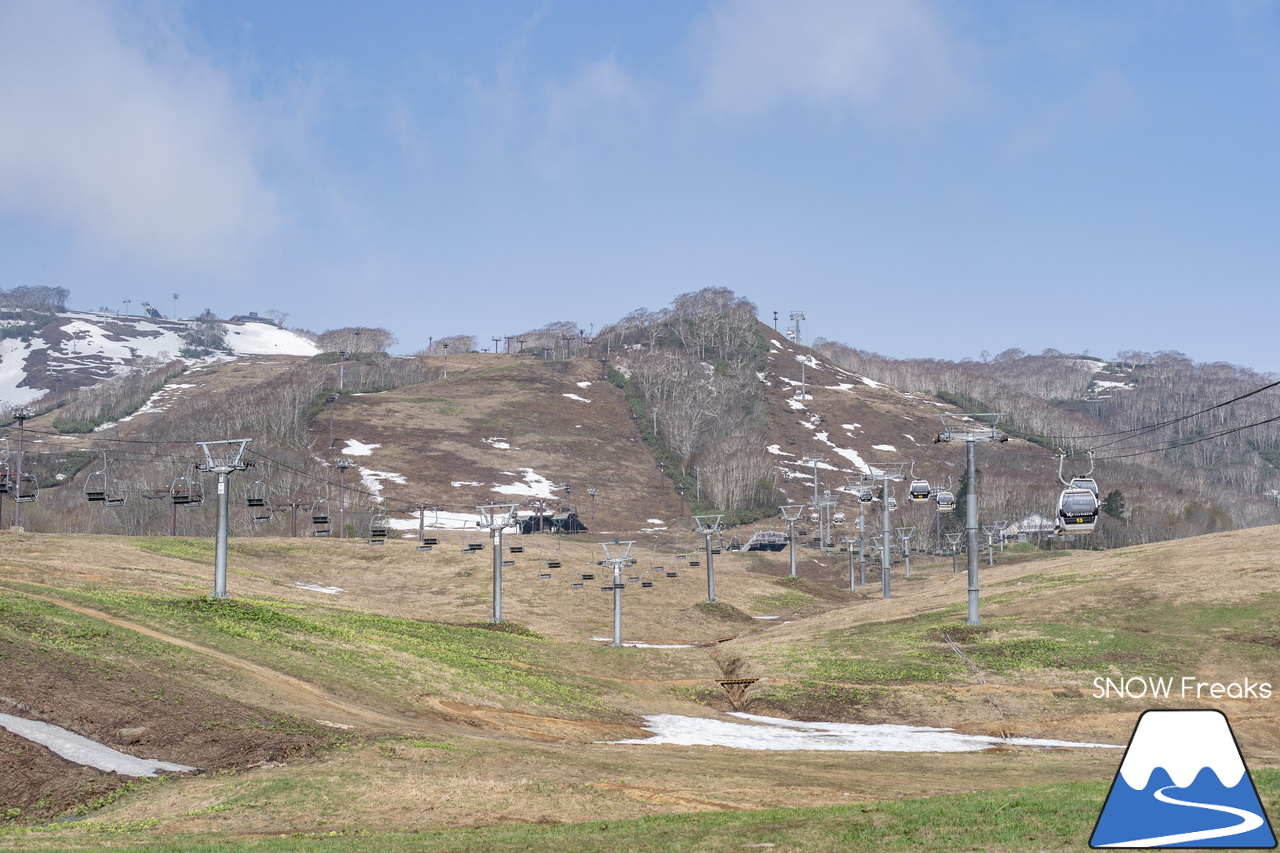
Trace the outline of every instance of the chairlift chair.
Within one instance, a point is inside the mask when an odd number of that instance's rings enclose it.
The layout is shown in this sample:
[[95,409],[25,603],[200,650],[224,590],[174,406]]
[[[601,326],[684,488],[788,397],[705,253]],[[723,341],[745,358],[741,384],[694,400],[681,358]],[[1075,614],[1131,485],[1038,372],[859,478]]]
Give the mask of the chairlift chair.
[[374,545],[385,544],[388,536],[389,526],[389,520],[386,512],[380,509],[374,513],[370,521],[369,536],[368,540],[370,545]]
[[85,497],[88,502],[105,502],[107,495],[107,476],[105,470],[101,470],[90,473],[86,478],[84,489]]
[[102,502],[104,507],[118,507],[125,504],[127,497],[127,490],[122,482],[115,479],[111,479]]
[[204,497],[203,484],[193,476],[193,467],[185,475],[181,475],[172,482],[170,490],[170,499],[173,504],[193,508],[202,505]]
[[326,537],[331,535],[331,521],[329,511],[328,498],[312,501],[310,513],[312,528],[312,535],[316,537]]
[[35,475],[24,471],[14,484],[12,488],[12,492],[14,500],[19,503],[35,501],[39,493],[39,489],[37,479]]
[[246,489],[245,496],[246,506],[250,508],[259,508],[267,506],[267,495],[266,484],[264,480],[259,480],[250,484]]

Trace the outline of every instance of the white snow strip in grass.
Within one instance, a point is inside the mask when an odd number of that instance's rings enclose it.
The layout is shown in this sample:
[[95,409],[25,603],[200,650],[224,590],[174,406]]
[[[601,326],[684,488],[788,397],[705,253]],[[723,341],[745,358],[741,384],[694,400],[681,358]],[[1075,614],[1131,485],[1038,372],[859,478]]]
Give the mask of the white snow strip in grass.
[[371,456],[374,449],[380,447],[382,444],[365,444],[353,439],[345,439],[347,446],[341,450],[341,454],[353,456]]
[[269,354],[308,356],[315,356],[321,352],[316,345],[295,333],[268,323],[249,322],[244,324],[227,324],[225,339],[228,346],[238,355]]
[[661,519],[647,519],[647,523],[654,524],[662,524],[665,522]]
[[[467,513],[444,511],[436,512],[430,511],[425,514],[425,527],[429,529],[444,530],[475,530],[482,517],[477,513]],[[416,515],[409,518],[389,518],[388,525],[391,529],[417,531],[419,522]]]
[[496,449],[510,450],[511,446],[506,439],[498,437],[491,437],[489,438],[482,439],[482,442],[488,444]]
[[116,772],[126,776],[143,777],[155,776],[157,771],[188,772],[198,768],[173,763],[141,758],[117,751],[90,739],[48,723],[29,720],[7,714],[0,714],[0,726],[14,734],[44,746],[68,761],[92,767],[103,772]]
[[873,445],[872,448],[878,450],[886,452],[897,452],[895,446],[888,444],[883,444],[879,445]]
[[404,475],[392,472],[384,472],[358,467],[357,469],[361,477],[362,482],[367,489],[377,495],[382,491],[383,480],[402,485],[408,484]]
[[793,397],[787,399],[788,406],[794,410],[806,410],[806,406],[799,400]]
[[866,377],[859,377],[860,381],[869,386],[877,389],[885,387],[883,384],[877,382]]
[[757,750],[808,750],[906,752],[954,752],[977,751],[1002,746],[1023,746],[1035,748],[1123,748],[1115,745],[1028,738],[1003,738],[961,734],[949,729],[887,724],[874,725],[818,722],[802,722],[741,713],[732,713],[744,723],[667,714],[646,715],[644,727],[655,733],[652,738],[620,740],[614,743],[655,745],[659,744],[724,746],[733,748]]
[[[622,641],[623,647],[640,648],[663,649],[693,648],[693,645],[685,644],[649,644],[641,642],[634,642]],[[612,643],[612,638],[598,637],[591,637],[593,641],[605,642]],[[621,741],[625,743],[631,741]]]
[[332,586],[323,586],[299,581],[295,581],[292,586],[302,589],[333,595],[339,594],[345,591],[343,588]]
[[196,384],[187,384],[175,383],[164,386],[153,394],[140,408],[130,415],[120,418],[120,422],[126,422],[141,414],[160,413],[168,410],[168,404],[172,402],[172,398],[179,396],[184,389],[196,387]]
[[853,431],[861,428],[861,424],[854,423],[852,424],[842,424],[841,427],[848,431]]
[[914,444],[918,446],[920,443],[912,436],[908,434],[902,434],[907,438]]
[[584,389],[592,385],[592,381],[580,381],[575,384],[579,387]]
[[851,391],[855,386],[849,383],[842,383],[837,385],[827,386],[823,386],[829,389],[834,390]]
[[473,481],[451,481],[451,485],[456,488],[464,486],[473,486],[477,487],[486,485],[482,483]]
[[795,457],[795,454],[791,454],[781,450],[779,444],[776,444],[767,446],[766,450],[770,453],[776,455],[791,456]]
[[864,461],[857,452],[851,449],[840,447],[829,440],[827,432],[820,432],[815,434],[815,439],[823,442],[829,446],[838,454],[850,461],[856,469],[865,474],[870,473],[870,468]]
[[561,395],[577,401],[588,403],[593,402],[590,400],[582,397],[575,394],[569,393],[565,393]]
[[770,344],[780,350],[785,349],[790,349],[782,343],[775,339],[770,339]]
[[519,471],[523,472],[524,482],[507,485],[496,485],[489,490],[501,494],[524,496],[542,498],[554,498],[554,492],[558,487],[546,478],[536,473],[530,468],[520,468]]

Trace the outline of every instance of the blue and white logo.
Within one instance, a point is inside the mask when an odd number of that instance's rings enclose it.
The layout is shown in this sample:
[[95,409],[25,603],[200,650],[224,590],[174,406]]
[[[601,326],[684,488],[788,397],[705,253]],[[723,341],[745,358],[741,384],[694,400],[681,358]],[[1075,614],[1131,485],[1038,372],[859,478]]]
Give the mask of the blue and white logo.
[[1089,846],[1096,848],[1157,848],[1180,847],[1240,849],[1275,848],[1276,840],[1226,718],[1221,712],[1210,710],[1153,710],[1142,713],[1094,830]]

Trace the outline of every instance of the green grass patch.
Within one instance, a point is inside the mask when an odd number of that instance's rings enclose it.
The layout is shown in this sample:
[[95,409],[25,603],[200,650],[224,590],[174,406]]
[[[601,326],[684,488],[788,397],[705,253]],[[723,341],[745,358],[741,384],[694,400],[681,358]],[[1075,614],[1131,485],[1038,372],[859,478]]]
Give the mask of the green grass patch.
[[[729,850],[774,849],[837,853],[892,850],[913,851],[1070,851],[1085,850],[1109,783],[1101,781],[827,807],[682,814],[545,826],[495,826],[476,829],[451,828],[417,833],[383,833],[364,830],[341,830],[282,834],[278,836],[238,838],[223,831],[214,836],[160,836],[144,821],[99,828],[81,842],[65,837],[41,839],[51,829],[4,830],[1,834],[14,849],[50,849],[50,841],[68,853],[116,846],[162,853],[212,853],[229,848],[266,853],[307,853],[340,849],[349,853],[451,853],[573,850],[577,853],[612,853],[616,851],[683,853],[722,853]],[[1252,774],[1264,803],[1273,803],[1280,792],[1280,771],[1262,770]]]

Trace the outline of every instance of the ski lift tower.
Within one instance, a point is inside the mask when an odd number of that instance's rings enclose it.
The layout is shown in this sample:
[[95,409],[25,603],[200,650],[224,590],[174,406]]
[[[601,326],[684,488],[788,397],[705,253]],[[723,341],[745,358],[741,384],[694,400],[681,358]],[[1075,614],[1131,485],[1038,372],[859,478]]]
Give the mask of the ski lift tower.
[[800,321],[805,320],[805,314],[801,311],[792,311],[789,316],[794,325],[792,330],[792,341],[797,344],[802,344],[801,338]]
[[889,504],[889,482],[903,480],[903,469],[907,463],[901,462],[886,462],[884,463],[868,463],[872,478],[882,480],[882,539],[880,551],[882,575],[882,597],[888,600],[891,596],[890,572],[892,543],[892,531]]
[[492,623],[502,623],[502,559],[503,555],[502,540],[504,528],[514,523],[518,503],[505,505],[490,505],[477,507],[481,515],[481,519],[477,526],[490,529],[492,537],[493,564]]
[[865,550],[866,543],[865,520],[865,503],[862,499],[862,489],[868,481],[867,475],[858,478],[846,477],[846,490],[854,493],[858,498],[859,516],[857,524],[858,538],[859,586],[865,586]]
[[904,577],[908,579],[911,577],[910,572],[910,541],[914,536],[916,532],[916,526],[905,526],[894,529],[898,538],[902,540],[903,545],[904,565],[905,566]]
[[625,587],[622,581],[622,569],[634,562],[629,555],[631,546],[635,544],[635,540],[610,543],[599,543],[605,554],[604,565],[613,570],[612,586],[614,617],[613,641],[611,646],[622,647],[621,631],[622,617],[622,591]]
[[200,470],[217,474],[218,479],[217,494],[218,515],[215,556],[215,576],[213,598],[226,599],[228,532],[229,500],[228,477],[234,471],[245,470],[251,464],[243,461],[244,450],[253,439],[234,439],[202,442],[196,442],[203,453],[204,461],[196,465]]
[[796,553],[796,538],[795,523],[806,505],[786,505],[779,507],[784,519],[788,522],[789,530],[790,572],[790,577],[797,578]]
[[962,441],[966,443],[967,457],[966,534],[968,574],[968,625],[980,625],[978,601],[979,597],[979,576],[978,561],[979,557],[978,534],[979,530],[976,473],[976,443],[1006,441],[1008,437],[996,427],[1003,413],[970,414],[942,414],[943,432],[936,438],[938,442],[949,442]]
[[693,516],[693,520],[696,525],[695,531],[704,534],[706,547],[708,603],[712,603],[716,601],[714,589],[714,571],[712,539],[714,534],[720,530],[723,515],[715,515]]

